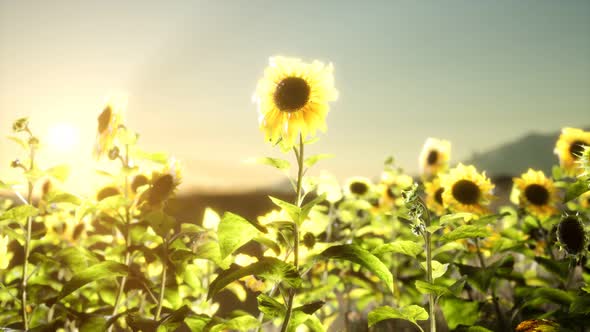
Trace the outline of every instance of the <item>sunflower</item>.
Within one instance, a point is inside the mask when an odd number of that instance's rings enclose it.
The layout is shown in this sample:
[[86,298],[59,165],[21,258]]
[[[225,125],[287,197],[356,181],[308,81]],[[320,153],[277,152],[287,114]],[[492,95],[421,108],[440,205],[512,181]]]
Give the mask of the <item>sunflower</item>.
[[366,198],[370,195],[372,186],[371,182],[368,178],[362,177],[356,176],[358,177],[353,177],[346,180],[344,188],[344,193],[346,197],[359,198]]
[[445,140],[441,140],[434,138],[428,138],[424,145],[419,158],[420,170],[422,174],[428,177],[433,176],[446,169],[450,158],[451,146],[450,142]]
[[577,167],[575,161],[584,151],[584,146],[590,146],[590,133],[576,128],[563,128],[555,147],[554,152],[559,158],[561,167],[562,167],[567,175],[572,176],[579,175],[583,171]]
[[583,194],[578,197],[578,200],[582,208],[586,209],[590,209],[590,191],[587,192]]
[[568,254],[575,255],[581,253],[585,249],[587,240],[586,234],[583,222],[576,215],[570,215],[562,218],[557,227],[557,237],[560,243]]
[[582,151],[579,155],[579,156],[575,162],[576,162],[580,171],[578,176],[581,178],[590,178],[590,145],[585,145],[582,150]]
[[402,206],[404,203],[402,192],[412,186],[414,180],[410,176],[403,174],[392,172],[384,172],[381,177],[381,180],[378,186],[380,195],[379,200],[379,206],[388,209],[392,208],[394,206]]
[[555,204],[558,200],[557,191],[552,180],[545,177],[545,174],[541,171],[536,171],[530,168],[526,173],[522,174],[520,178],[513,178],[515,190],[518,190],[518,202],[520,206],[536,217],[543,218],[556,214],[559,211],[555,208]]
[[122,115],[127,103],[125,97],[118,97],[116,98],[111,98],[101,113],[98,118],[97,136],[95,146],[94,154],[96,158],[99,158],[110,151],[114,147],[115,139],[118,130],[122,122]]
[[180,165],[178,161],[172,159],[161,173],[155,172],[152,176],[152,180],[149,188],[144,193],[145,200],[150,207],[159,207],[164,202],[173,196],[182,179],[182,174]]
[[317,130],[326,131],[325,119],[329,109],[328,102],[336,100],[339,92],[334,88],[333,68],[332,64],[325,65],[318,61],[306,63],[296,58],[282,57],[270,57],[269,66],[265,71],[264,76],[258,83],[255,94],[254,99],[258,106],[260,129],[265,133],[265,138],[273,144],[281,142],[281,146],[285,149],[292,147],[299,135],[304,139],[309,135],[314,136]]
[[445,208],[443,205],[443,201],[442,196],[445,189],[441,186],[441,182],[439,177],[435,177],[432,181],[424,183],[425,190],[426,196],[426,204],[429,209],[433,211],[438,215],[441,215],[445,213]]
[[451,169],[448,174],[441,175],[441,184],[444,189],[442,194],[443,206],[454,212],[468,212],[481,215],[487,212],[486,206],[493,197],[492,192],[494,186],[489,179],[485,176],[485,172],[480,174],[474,166],[467,166],[460,164],[455,168]]

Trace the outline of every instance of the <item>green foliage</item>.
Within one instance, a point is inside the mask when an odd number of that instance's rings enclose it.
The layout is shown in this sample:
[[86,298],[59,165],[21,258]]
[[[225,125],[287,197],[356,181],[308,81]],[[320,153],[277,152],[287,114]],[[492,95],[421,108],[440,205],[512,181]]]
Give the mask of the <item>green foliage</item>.
[[415,305],[412,305],[404,307],[398,309],[386,306],[377,308],[370,312],[368,316],[368,322],[369,326],[372,326],[379,322],[389,319],[403,319],[413,323],[414,324],[419,327],[417,321],[423,320],[427,320],[429,316],[425,309],[419,306]]

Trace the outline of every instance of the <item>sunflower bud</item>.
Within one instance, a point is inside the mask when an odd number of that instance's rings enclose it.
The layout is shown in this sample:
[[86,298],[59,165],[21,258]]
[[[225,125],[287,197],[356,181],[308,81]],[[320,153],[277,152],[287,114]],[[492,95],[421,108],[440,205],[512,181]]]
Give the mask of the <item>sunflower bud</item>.
[[522,322],[516,327],[515,331],[518,332],[556,332],[560,330],[558,324],[552,321],[544,319],[531,319]]
[[110,160],[114,160],[118,158],[119,156],[120,151],[118,147],[114,146],[116,147],[111,148],[108,153],[108,157]]
[[303,238],[303,244],[304,244],[306,248],[311,249],[313,248],[316,242],[315,236],[312,233],[306,232]]
[[28,118],[24,117],[24,118],[17,119],[13,124],[12,127],[13,131],[19,133],[17,132],[22,132],[27,130],[28,128]]
[[33,147],[37,147],[38,146],[40,142],[39,139],[33,136],[34,137],[30,137],[28,141],[29,146]]
[[101,201],[109,197],[115,196],[120,194],[120,192],[118,188],[111,186],[110,186],[102,188],[97,194],[96,197],[98,201]]
[[579,253],[585,248],[586,242],[586,236],[584,226],[582,222],[578,217],[574,216],[565,216],[560,222],[557,227],[557,236],[559,241],[567,252],[572,255],[575,255]]

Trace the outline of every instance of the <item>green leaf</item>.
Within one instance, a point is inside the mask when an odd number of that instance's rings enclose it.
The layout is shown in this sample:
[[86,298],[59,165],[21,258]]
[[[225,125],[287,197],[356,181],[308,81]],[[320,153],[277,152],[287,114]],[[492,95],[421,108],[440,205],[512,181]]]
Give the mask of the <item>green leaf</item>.
[[231,331],[247,331],[254,328],[258,327],[260,324],[257,318],[250,315],[243,315],[231,319],[224,322],[220,324],[213,326],[210,330],[210,332]]
[[39,210],[31,205],[21,205],[13,208],[5,212],[0,216],[0,220],[8,220],[21,221],[29,217],[33,217],[38,215]]
[[415,285],[416,289],[422,294],[431,294],[436,295],[434,296],[438,298],[440,297],[451,293],[451,291],[445,286],[433,284],[431,284],[425,281],[420,280],[416,280]]
[[335,156],[332,154],[317,154],[319,155],[314,155],[309,157],[305,159],[304,164],[307,168],[311,167],[321,160],[333,158]]
[[424,250],[423,246],[419,244],[414,241],[404,240],[396,240],[396,241],[382,245],[376,248],[372,252],[373,254],[379,256],[390,252],[403,254],[414,258]]
[[49,192],[46,198],[46,201],[51,204],[52,203],[69,203],[75,205],[80,205],[81,201],[82,200],[78,197],[72,194],[68,193],[65,193]]
[[[444,264],[442,264],[436,260],[432,260],[431,264],[432,270],[432,276],[433,280],[434,280],[440,277],[445,274],[447,270],[449,265],[448,263]],[[426,262],[422,262],[421,264],[422,268],[426,271],[427,266]]]
[[569,268],[569,262],[566,260],[554,260],[539,256],[537,256],[533,259],[542,266],[548,271],[551,272],[564,281],[567,276]]
[[586,192],[590,190],[589,184],[587,181],[583,180],[579,180],[569,185],[568,185],[566,190],[564,199],[564,203],[566,203],[574,199],[575,199]]
[[274,197],[270,196],[269,197],[273,203],[282,209],[286,211],[293,221],[299,224],[300,217],[301,213],[301,208],[297,207],[297,206]]
[[475,215],[471,213],[465,212],[459,212],[461,213],[456,213],[444,215],[440,218],[440,220],[439,224],[443,226],[449,224],[453,225],[457,222],[461,222],[462,223],[470,220],[474,218]]
[[568,306],[575,300],[575,296],[565,291],[555,288],[538,288],[533,292],[535,300],[542,299],[550,302],[564,305]]
[[276,258],[270,257],[263,257],[260,261],[244,267],[231,268],[220,273],[216,279],[210,284],[207,298],[210,299],[230,283],[249,275],[255,275],[274,282],[283,282],[292,287],[298,287],[301,283],[301,279],[297,271],[294,266]]
[[586,294],[578,296],[577,296],[571,304],[570,307],[570,313],[586,314],[584,315],[586,315],[590,313],[590,297]]
[[165,164],[167,163],[169,158],[168,154],[161,152],[155,152],[155,153],[143,151],[138,149],[135,153],[135,157],[138,159],[146,160],[160,164]]
[[46,170],[46,174],[51,177],[61,182],[62,182],[66,181],[70,174],[70,167],[67,165],[59,165],[54,167],[53,167]]
[[475,326],[470,326],[467,330],[467,332],[493,332],[493,331],[486,328],[480,326],[474,325]]
[[322,301],[318,301],[294,308],[293,311],[292,316],[287,329],[287,332],[296,332],[297,327],[309,320],[312,314],[321,308],[325,304]]
[[411,322],[417,326],[419,326],[417,322],[419,320],[428,320],[429,315],[425,309],[419,306],[415,305],[410,305],[398,309],[387,306],[379,307],[375,309],[368,314],[368,323],[369,327],[370,327],[381,321],[389,319],[402,319]]
[[58,300],[63,298],[76,290],[89,283],[99,279],[123,276],[127,276],[128,269],[126,265],[112,261],[104,261],[83,270],[73,276],[71,280],[64,285],[58,297]]
[[163,238],[167,236],[176,223],[176,219],[173,217],[168,215],[162,211],[152,211],[145,215],[144,218],[150,226],[157,234]]
[[326,194],[321,194],[323,195],[318,196],[311,201],[307,203],[301,208],[301,212],[299,216],[298,225],[301,225],[305,220],[306,219],[313,208],[315,206],[320,203],[324,201],[326,197]]
[[71,247],[68,247],[61,250],[56,253],[55,258],[57,260],[64,263],[65,265],[75,273],[81,272],[83,270],[98,263],[99,263],[99,259],[90,251],[81,247],[75,246]]
[[11,140],[21,146],[23,149],[28,150],[28,143],[20,138],[15,136],[7,136],[8,139]]
[[333,246],[327,249],[320,254],[319,257],[325,259],[337,259],[350,261],[360,265],[372,272],[386,284],[389,290],[393,293],[393,276],[385,264],[374,255],[368,251],[354,244],[347,244],[345,245],[341,245]]
[[454,330],[459,325],[473,325],[478,320],[480,303],[473,301],[467,301],[462,299],[452,298],[446,298],[441,301],[441,308],[450,330]]
[[276,318],[283,317],[286,311],[285,306],[281,303],[268,296],[264,294],[260,294],[257,298],[259,310],[267,316],[271,318]]
[[443,235],[439,240],[444,243],[460,239],[471,238],[469,239],[479,238],[483,238],[487,237],[491,235],[490,231],[484,226],[470,225],[463,225],[458,227],[452,231],[448,233]]
[[218,232],[217,230],[221,257],[223,259],[248,242],[260,234],[260,231],[247,220],[240,216],[229,212],[225,212],[218,226]]
[[256,158],[248,160],[250,162],[257,163],[255,164],[267,165],[275,168],[287,174],[288,174],[289,170],[291,166],[289,162],[286,160],[281,159],[277,158],[265,157],[259,157],[261,158]]

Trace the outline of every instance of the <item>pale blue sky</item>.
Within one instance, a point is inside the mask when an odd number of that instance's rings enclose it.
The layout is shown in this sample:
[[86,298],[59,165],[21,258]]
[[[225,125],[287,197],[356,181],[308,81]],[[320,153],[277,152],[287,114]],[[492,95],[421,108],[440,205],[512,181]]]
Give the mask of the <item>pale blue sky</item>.
[[[30,115],[41,132],[56,122],[70,122],[81,128],[83,147],[94,139],[95,121],[105,97],[113,91],[125,91],[129,96],[128,124],[142,134],[142,144],[149,149],[169,151],[186,164],[188,186],[264,186],[281,178],[272,171],[242,164],[243,159],[254,156],[281,155],[265,144],[257,127],[257,114],[250,98],[270,56],[279,54],[333,62],[340,96],[328,116],[328,132],[310,151],[334,153],[336,157],[319,165],[343,178],[354,175],[377,176],[385,156],[392,154],[408,172],[416,172],[419,149],[429,135],[452,140],[454,161],[533,131],[550,132],[564,126],[587,126],[590,122],[590,1],[316,1],[96,1],[0,1],[0,126],[5,134],[15,116]],[[0,171],[5,171],[13,153],[5,139],[0,145]]]

